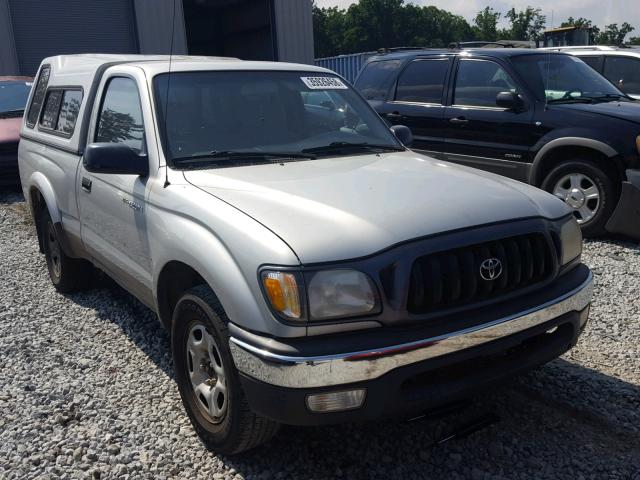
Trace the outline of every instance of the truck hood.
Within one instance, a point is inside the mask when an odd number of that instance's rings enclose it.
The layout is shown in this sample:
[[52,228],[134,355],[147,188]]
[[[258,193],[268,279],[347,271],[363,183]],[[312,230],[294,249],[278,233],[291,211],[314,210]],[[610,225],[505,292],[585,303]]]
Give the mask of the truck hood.
[[187,181],[241,210],[274,232],[290,246],[303,264],[352,259],[368,255],[404,241],[456,229],[528,217],[560,218],[570,211],[564,203],[551,195],[528,185],[485,172],[440,161],[408,151],[387,154],[344,157],[258,166],[189,171],[184,172]]
[[595,114],[618,118],[637,123],[640,123],[640,101],[638,102],[608,102],[589,104],[564,104],[554,105],[554,108],[568,109],[582,112],[588,114]]

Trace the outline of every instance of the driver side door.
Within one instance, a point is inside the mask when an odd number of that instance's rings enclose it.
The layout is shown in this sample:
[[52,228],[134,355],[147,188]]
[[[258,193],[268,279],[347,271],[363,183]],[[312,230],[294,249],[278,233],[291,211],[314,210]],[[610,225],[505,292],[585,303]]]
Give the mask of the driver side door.
[[[78,196],[81,224],[81,237],[87,251],[92,255],[94,262],[121,284],[146,303],[152,302],[152,269],[146,222],[146,200],[149,192],[148,177],[107,173],[94,173],[87,171],[82,162],[78,176]],[[143,156],[147,154],[145,129],[146,125],[137,80],[131,76],[122,74],[111,74],[103,83],[97,98],[99,102],[93,114],[89,135],[89,143],[118,143],[127,145],[136,153]]]
[[[518,85],[506,68],[493,60],[473,58],[462,58],[457,61],[455,69],[455,78],[448,105],[444,113],[446,127],[445,144],[445,158],[450,161],[493,172],[527,182],[529,165],[532,161],[530,150],[536,141],[535,128],[532,124],[534,107],[522,94]],[[509,110],[497,106],[496,97],[499,92],[512,92],[520,94],[524,106],[519,111]]]

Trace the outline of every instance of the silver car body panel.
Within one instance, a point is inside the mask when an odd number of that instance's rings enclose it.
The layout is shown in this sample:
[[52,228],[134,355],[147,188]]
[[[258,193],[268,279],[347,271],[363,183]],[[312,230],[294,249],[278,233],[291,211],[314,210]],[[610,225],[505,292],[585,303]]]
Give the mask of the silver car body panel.
[[184,172],[188,181],[238,208],[267,226],[290,245],[304,265],[363,257],[405,241],[457,229],[530,217],[558,218],[569,214],[568,207],[537,188],[493,174],[433,159],[413,152],[373,154],[278,164]]

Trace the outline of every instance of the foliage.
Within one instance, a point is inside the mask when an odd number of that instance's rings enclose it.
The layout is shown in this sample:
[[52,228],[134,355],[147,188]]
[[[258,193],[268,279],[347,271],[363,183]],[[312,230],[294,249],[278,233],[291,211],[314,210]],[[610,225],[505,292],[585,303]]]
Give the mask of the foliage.
[[[546,18],[541,9],[529,6],[522,10],[512,8],[503,14],[488,6],[476,14],[471,25],[462,17],[433,6],[420,6],[405,0],[353,0],[354,4],[345,9],[312,6],[316,53],[317,58],[357,52],[374,51],[378,49],[405,46],[444,47],[453,42],[476,40],[496,41],[501,39],[534,41],[541,38],[546,26]],[[590,19],[569,17],[561,26],[581,26],[591,28],[592,37],[598,44],[621,45],[627,36],[634,28],[627,23],[606,25],[601,31]],[[508,20],[508,27],[501,29],[497,26],[502,18]],[[629,42],[636,45],[640,44],[640,37],[632,37]]]

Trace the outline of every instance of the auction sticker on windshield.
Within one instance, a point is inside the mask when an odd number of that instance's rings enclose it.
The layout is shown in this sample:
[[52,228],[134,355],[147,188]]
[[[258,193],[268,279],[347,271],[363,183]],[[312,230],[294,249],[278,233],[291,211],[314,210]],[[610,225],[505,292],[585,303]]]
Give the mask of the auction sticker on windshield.
[[341,79],[334,77],[301,77],[301,79],[309,89],[319,89],[323,90],[330,89],[348,89],[347,85],[344,84]]

